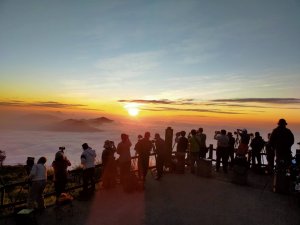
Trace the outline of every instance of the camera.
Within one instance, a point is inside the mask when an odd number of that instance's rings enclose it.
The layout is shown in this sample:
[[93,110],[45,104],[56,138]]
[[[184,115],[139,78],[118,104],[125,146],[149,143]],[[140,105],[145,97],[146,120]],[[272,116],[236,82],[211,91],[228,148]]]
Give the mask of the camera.
[[65,148],[64,146],[60,146],[62,147],[58,147],[60,148],[58,149],[62,151],[66,149]]

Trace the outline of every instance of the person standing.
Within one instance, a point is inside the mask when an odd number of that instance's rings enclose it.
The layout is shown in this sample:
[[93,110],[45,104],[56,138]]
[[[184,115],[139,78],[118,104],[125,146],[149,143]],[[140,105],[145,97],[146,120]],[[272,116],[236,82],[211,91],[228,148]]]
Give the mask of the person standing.
[[281,161],[283,162],[286,167],[290,166],[292,155],[291,148],[294,143],[294,136],[290,129],[286,128],[287,123],[285,119],[280,119],[278,123],[278,127],[273,130],[270,137],[270,145],[274,148],[276,156],[276,164],[277,164]]
[[278,127],[273,130],[270,137],[270,145],[274,148],[276,157],[276,172],[273,181],[273,191],[281,193],[290,193],[290,176],[287,175],[287,173],[290,169],[291,165],[292,155],[291,148],[294,143],[294,136],[290,129],[286,128],[287,123],[285,119],[280,119],[278,122]]
[[194,174],[195,172],[195,162],[197,166],[198,169],[199,163],[199,141],[197,140],[196,131],[194,128],[192,131],[191,129],[191,135],[189,139],[189,144],[190,160],[191,166],[190,164],[191,169],[191,173]]
[[268,133],[268,141],[265,145],[266,153],[267,163],[268,161],[267,169],[267,173],[268,173],[272,174],[274,170],[274,166],[275,152],[274,147],[271,145],[270,140],[271,133]]
[[[138,151],[140,150],[138,150],[140,143],[143,138],[143,136],[139,134],[138,137],[138,139],[134,147],[135,152],[135,156],[138,156],[139,155]],[[139,161],[139,159],[137,163],[138,169],[138,178],[141,179],[142,179],[142,171],[140,170]]]
[[83,196],[88,196],[90,192],[88,187],[90,182],[91,187],[90,190],[92,194],[95,190],[95,177],[94,179],[95,173],[95,163],[96,153],[87,143],[83,143],[85,144],[82,144],[83,152],[81,155],[81,163],[83,167],[83,190],[82,192]]
[[261,137],[259,132],[255,132],[255,136],[252,140],[250,145],[252,149],[252,168],[256,168],[256,159],[257,161],[257,169],[260,169],[261,167],[261,152],[264,147],[265,143],[265,142],[262,137]]
[[123,186],[124,187],[125,186],[130,174],[131,166],[131,158],[130,149],[131,145],[132,145],[128,135],[123,133],[122,135],[121,133],[121,141],[117,146],[117,154],[119,154],[119,159],[120,173],[120,177],[121,183]]
[[104,143],[104,149],[101,156],[102,160],[103,175],[102,176],[102,183],[103,187],[107,189],[111,188],[115,186],[116,181],[115,176],[116,178],[116,166],[114,154],[116,152],[116,148],[113,141],[107,140]]
[[228,150],[230,161],[230,165],[229,163],[230,168],[233,168],[234,164],[234,156],[235,148],[234,146],[236,141],[234,137],[233,136],[232,132],[228,132],[227,134],[229,141],[228,146]]
[[163,169],[166,162],[167,155],[166,150],[166,146],[165,142],[160,136],[157,132],[155,135],[154,150],[154,152],[157,154],[156,159],[156,163],[157,175],[156,180],[160,180],[163,174]]
[[61,194],[61,193],[65,192],[65,188],[67,183],[67,177],[68,173],[67,170],[68,166],[71,166],[71,164],[63,152],[65,148],[64,147],[60,147],[60,153],[56,153],[55,155],[55,159],[52,163],[52,166],[54,170],[54,181],[56,196],[56,203],[58,203],[58,199]]
[[38,210],[44,210],[45,208],[44,201],[43,192],[46,186],[47,178],[47,170],[45,164],[47,160],[45,157],[41,157],[37,162],[37,164],[34,164],[28,177],[28,178],[31,182],[31,188],[29,189],[28,204],[28,208],[32,208],[31,209],[35,208],[35,201],[37,204]]
[[229,152],[228,147],[229,149],[229,139],[227,135],[226,134],[226,130],[222,129],[221,132],[216,131],[215,134],[214,139],[217,140],[216,163],[216,169],[217,173],[219,170],[220,164],[221,158],[222,160],[223,169],[224,173],[227,173],[228,160]]
[[240,141],[239,145],[237,149],[237,153],[236,153],[238,157],[242,158],[246,158],[246,155],[248,152],[249,145],[248,147],[250,140],[250,136],[247,131],[246,129],[240,130],[242,129],[237,129],[237,133],[240,137]]
[[145,182],[145,180],[148,170],[149,165],[149,161],[150,153],[153,147],[153,145],[151,141],[150,140],[150,132],[146,132],[143,138],[136,144],[135,148],[138,154],[138,168],[140,172],[142,181]]
[[208,150],[206,144],[206,135],[207,134],[203,133],[203,128],[199,128],[198,131],[197,136],[199,143],[199,157],[202,158],[206,158],[206,154]]
[[176,168],[178,173],[184,173],[185,171],[185,158],[186,152],[188,149],[188,145],[189,143],[187,138],[185,137],[186,133],[185,131],[181,131],[180,134],[180,138],[178,135],[177,144],[177,150],[176,155],[177,161],[178,166]]

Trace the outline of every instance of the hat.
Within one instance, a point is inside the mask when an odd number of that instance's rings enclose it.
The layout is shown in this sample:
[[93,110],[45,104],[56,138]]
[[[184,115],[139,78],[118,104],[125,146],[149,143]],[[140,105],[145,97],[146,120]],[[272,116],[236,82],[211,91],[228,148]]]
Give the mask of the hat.
[[110,141],[108,140],[107,140],[104,142],[104,146],[102,147],[107,148],[108,148],[112,145],[110,145]]
[[281,119],[278,121],[278,125],[287,125],[287,123],[285,119]]

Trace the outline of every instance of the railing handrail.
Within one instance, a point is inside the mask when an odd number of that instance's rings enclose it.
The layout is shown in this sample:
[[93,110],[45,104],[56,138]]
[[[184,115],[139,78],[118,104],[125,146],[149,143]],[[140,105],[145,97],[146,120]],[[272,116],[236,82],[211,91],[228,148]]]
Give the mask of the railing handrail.
[[[29,181],[27,180],[23,180],[25,181],[21,181],[2,185],[0,185],[1,199],[0,209],[12,207],[26,203],[24,200],[16,202],[6,204],[5,205],[3,201],[4,199],[5,190],[13,187],[20,186],[28,185]],[[207,158],[213,161],[217,161],[214,159],[213,154],[212,152],[217,150],[212,146],[214,145],[209,145],[208,150],[209,157]],[[68,173],[71,174],[80,174],[83,170],[83,168],[75,168],[77,169],[69,170]],[[77,189],[82,188],[82,184],[78,185],[76,185],[72,187],[66,188],[66,191],[76,190]],[[49,197],[55,195],[55,192],[51,192],[49,193],[45,193],[44,195],[45,197]],[[138,155],[136,155],[131,157],[131,161],[137,159],[138,159]],[[102,167],[102,163],[100,163],[95,165],[96,168],[100,168]],[[149,156],[155,156],[156,154],[155,152],[151,152]],[[176,154],[177,151],[172,151],[171,153],[172,155]],[[149,169],[155,168],[157,166],[149,166]],[[261,151],[261,155],[266,155],[266,153]],[[96,182],[100,182],[101,178],[96,181]],[[189,151],[185,151],[185,153],[189,153]],[[137,171],[137,168],[133,170],[133,171]],[[53,175],[49,175],[48,178],[52,176]],[[262,164],[263,167],[266,164]],[[251,164],[251,160],[249,163]]]

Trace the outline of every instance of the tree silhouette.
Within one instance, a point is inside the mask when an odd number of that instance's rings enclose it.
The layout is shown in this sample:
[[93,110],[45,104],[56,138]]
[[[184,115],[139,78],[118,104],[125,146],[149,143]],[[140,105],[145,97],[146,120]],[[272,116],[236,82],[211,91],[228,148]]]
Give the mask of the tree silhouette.
[[2,168],[3,164],[3,163],[6,158],[6,152],[1,150],[0,151],[0,165]]

